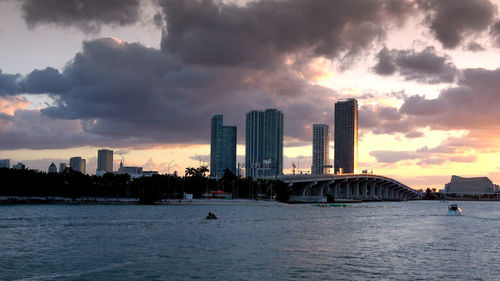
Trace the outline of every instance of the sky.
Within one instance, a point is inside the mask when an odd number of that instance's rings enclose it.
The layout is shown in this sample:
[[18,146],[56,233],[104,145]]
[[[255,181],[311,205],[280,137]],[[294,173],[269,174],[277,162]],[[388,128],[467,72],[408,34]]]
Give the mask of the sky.
[[31,168],[46,171],[50,163],[68,162],[73,155],[87,158],[87,173],[95,173],[98,148],[109,148],[115,151],[115,170],[120,161],[164,173],[178,171],[181,175],[186,167],[209,163],[210,141],[210,119],[215,114],[224,114],[224,124],[238,126],[237,162],[244,162],[245,116],[247,111],[276,108],[284,112],[284,173],[290,173],[294,161],[302,172],[310,171],[312,148],[312,123],[330,124],[330,158],[333,163],[333,111],[336,100],[358,98],[359,110],[359,169],[392,177],[414,188],[443,188],[452,175],[469,176],[487,176],[494,182],[500,182],[500,77],[500,18],[498,12],[500,1],[480,0],[316,0],[259,0],[255,1],[175,0],[0,0],[0,158],[9,158],[12,164],[22,162]]

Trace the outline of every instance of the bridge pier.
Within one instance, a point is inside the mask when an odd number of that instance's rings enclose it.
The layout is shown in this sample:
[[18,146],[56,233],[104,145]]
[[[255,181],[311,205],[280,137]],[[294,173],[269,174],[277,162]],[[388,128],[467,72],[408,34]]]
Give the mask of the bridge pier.
[[336,199],[348,199],[375,200],[408,200],[421,198],[422,194],[390,178],[376,175],[362,174],[344,174],[340,175],[288,175],[278,176],[277,178],[282,180],[289,184],[294,190],[294,196],[298,202],[302,202],[301,197],[305,200],[311,200],[312,197],[323,197],[329,193],[333,194]]
[[376,187],[375,184],[368,184],[371,182],[367,181],[367,185],[369,185],[370,189],[370,198],[371,200],[375,200],[376,199],[375,188]]

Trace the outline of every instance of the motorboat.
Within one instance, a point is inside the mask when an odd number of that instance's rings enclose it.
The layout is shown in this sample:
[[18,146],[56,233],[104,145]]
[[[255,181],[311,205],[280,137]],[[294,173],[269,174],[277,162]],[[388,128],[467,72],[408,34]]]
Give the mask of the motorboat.
[[462,209],[456,204],[452,204],[448,206],[448,211],[447,215],[450,216],[458,216],[462,215]]
[[210,211],[206,217],[206,219],[217,219],[216,215],[213,213],[211,212]]

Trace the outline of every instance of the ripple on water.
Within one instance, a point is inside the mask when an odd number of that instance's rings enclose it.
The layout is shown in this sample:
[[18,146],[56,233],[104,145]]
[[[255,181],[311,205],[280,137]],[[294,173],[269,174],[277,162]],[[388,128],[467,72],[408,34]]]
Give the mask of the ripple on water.
[[[381,203],[354,204],[349,208],[319,208],[309,205],[262,205],[258,204],[183,206],[90,205],[86,206],[58,205],[25,205],[0,207],[0,269],[2,280],[185,280],[189,279],[210,280],[300,280],[306,279],[323,280],[427,280],[431,279],[494,280],[500,273],[500,233],[496,230],[500,216],[500,204],[473,202],[459,203],[466,215],[462,217],[446,217],[447,203],[435,202]],[[216,213],[219,220],[203,219],[209,211]]]

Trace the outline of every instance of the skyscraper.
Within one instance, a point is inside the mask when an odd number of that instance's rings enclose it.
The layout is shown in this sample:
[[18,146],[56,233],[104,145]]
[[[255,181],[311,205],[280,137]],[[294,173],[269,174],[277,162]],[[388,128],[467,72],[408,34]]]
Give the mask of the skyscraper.
[[98,154],[97,167],[96,174],[101,173],[105,173],[107,172],[112,173],[113,171],[113,150],[102,149],[98,150]]
[[328,174],[329,163],[329,126],[325,124],[313,124],[313,156],[311,172],[313,174]]
[[63,173],[67,168],[69,168],[68,164],[66,163],[60,163],[59,166],[59,173]]
[[70,159],[70,168],[75,171],[81,172],[83,174],[87,173],[86,172],[86,160],[81,158],[82,157],[73,157],[71,158]]
[[49,166],[48,171],[48,173],[57,173],[57,169],[56,165],[52,162]]
[[8,159],[1,159],[0,162],[0,168],[10,168],[10,160]]
[[283,113],[276,109],[268,109],[264,111],[251,111],[246,114],[246,152],[245,157],[246,177],[270,176],[274,176],[282,174],[283,166]]
[[237,130],[236,126],[223,126],[223,115],[214,115],[211,120],[211,144],[210,167],[210,177],[222,177],[225,169],[229,169],[233,174],[236,174],[236,146]]
[[335,104],[335,120],[334,137],[335,141],[334,156],[334,167],[335,173],[353,173],[357,172],[358,164],[358,107],[356,99],[348,99],[344,101],[340,101]]

